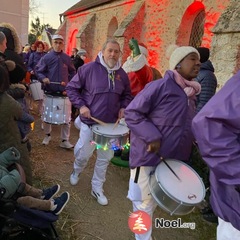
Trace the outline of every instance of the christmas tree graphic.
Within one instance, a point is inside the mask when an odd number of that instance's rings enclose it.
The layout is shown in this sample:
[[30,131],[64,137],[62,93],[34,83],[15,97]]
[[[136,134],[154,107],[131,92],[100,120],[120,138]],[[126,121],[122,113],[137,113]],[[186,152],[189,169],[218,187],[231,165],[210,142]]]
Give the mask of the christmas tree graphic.
[[145,212],[140,210],[132,213],[130,213],[128,223],[129,227],[131,231],[137,234],[143,234],[150,230],[151,228],[151,219],[149,215]]
[[135,221],[135,223],[133,229],[134,230],[138,230],[140,233],[143,229],[145,231],[149,230],[145,227],[147,226],[143,223],[142,213],[137,214],[138,216],[138,217]]

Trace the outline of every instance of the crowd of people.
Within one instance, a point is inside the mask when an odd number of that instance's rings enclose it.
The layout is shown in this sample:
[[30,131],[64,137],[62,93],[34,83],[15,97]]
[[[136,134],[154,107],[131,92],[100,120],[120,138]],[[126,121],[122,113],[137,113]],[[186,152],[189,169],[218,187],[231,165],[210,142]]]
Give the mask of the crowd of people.
[[[149,178],[163,159],[177,159],[191,165],[191,155],[193,144],[198,147],[203,160],[207,165],[209,173],[209,181],[206,187],[210,189],[210,198],[207,213],[211,213],[218,219],[217,239],[240,239],[239,185],[240,187],[238,166],[239,150],[238,95],[239,73],[229,80],[225,86],[216,94],[217,82],[210,56],[210,49],[203,47],[195,48],[191,46],[172,46],[168,52],[169,68],[163,75],[148,63],[148,50],[146,45],[133,38],[129,40],[129,49],[131,53],[125,63],[121,65],[121,45],[114,39],[107,39],[93,62],[86,63],[87,50],[73,48],[71,57],[64,52],[64,37],[58,34],[52,36],[51,49],[47,44],[39,40],[24,47],[20,56],[19,41],[15,28],[9,24],[0,23],[0,102],[1,119],[0,124],[0,156],[5,167],[14,160],[22,165],[27,177],[23,196],[18,198],[19,204],[59,214],[69,200],[69,193],[65,192],[58,198],[53,198],[59,190],[59,184],[44,190],[32,188],[32,173],[30,156],[31,146],[28,136],[34,118],[31,114],[26,98],[27,89],[34,79],[38,81],[44,94],[39,103],[39,112],[43,122],[44,136],[42,144],[47,146],[51,139],[52,126],[57,120],[61,128],[61,138],[60,147],[67,149],[74,148],[74,158],[73,169],[70,175],[70,184],[75,187],[81,179],[81,175],[96,148],[97,155],[91,183],[91,195],[103,206],[108,204],[108,199],[105,195],[103,186],[106,179],[107,168],[114,155],[114,148],[97,148],[93,143],[93,125],[110,123],[115,125],[124,118],[129,131],[130,148],[129,161],[130,174],[128,196],[132,203],[133,211],[145,211],[152,218],[155,209],[158,204],[149,187]],[[66,105],[67,111],[62,122],[55,116],[46,116],[47,107],[54,108],[56,98]],[[19,175],[15,169],[13,173],[6,171],[6,175],[11,176],[9,181],[17,180],[14,190],[4,181],[0,181],[7,190],[6,199],[14,195],[19,184]],[[75,121],[80,131],[78,140],[74,147],[70,140],[71,121]],[[136,240],[152,240],[152,229],[147,232],[135,235]],[[8,155],[15,151],[15,160]]]

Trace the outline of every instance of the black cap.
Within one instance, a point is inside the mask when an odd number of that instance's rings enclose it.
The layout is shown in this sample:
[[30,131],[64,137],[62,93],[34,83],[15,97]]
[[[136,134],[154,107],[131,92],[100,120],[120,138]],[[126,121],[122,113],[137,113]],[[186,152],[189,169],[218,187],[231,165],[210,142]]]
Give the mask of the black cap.
[[201,47],[197,48],[197,49],[200,55],[200,62],[202,63],[206,62],[209,58],[210,54],[210,50],[208,48],[204,47]]

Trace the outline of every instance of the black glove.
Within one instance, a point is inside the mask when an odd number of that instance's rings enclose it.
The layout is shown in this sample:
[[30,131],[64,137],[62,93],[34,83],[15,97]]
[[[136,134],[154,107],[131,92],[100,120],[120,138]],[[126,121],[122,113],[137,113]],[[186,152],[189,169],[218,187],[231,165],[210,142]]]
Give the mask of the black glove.
[[129,47],[132,51],[133,55],[133,58],[141,54],[140,49],[138,43],[136,39],[133,38],[129,40]]

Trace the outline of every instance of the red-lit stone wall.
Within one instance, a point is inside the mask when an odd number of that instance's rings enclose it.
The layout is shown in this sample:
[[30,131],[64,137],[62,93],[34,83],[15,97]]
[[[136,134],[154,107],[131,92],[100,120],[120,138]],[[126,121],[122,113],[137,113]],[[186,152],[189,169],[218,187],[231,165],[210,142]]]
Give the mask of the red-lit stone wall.
[[[81,13],[66,17],[67,22],[66,35],[69,41],[72,34],[76,29],[80,30],[82,26],[90,15],[95,14],[94,27],[89,28],[87,32],[84,32],[85,36],[85,40],[80,38],[76,43],[78,48],[85,46],[90,54],[92,60],[95,58],[108,34],[109,24],[115,16],[119,28],[116,32],[116,37],[122,46],[123,54],[122,59],[124,62],[129,52],[127,41],[133,36],[148,46],[149,54],[148,60],[151,65],[157,68],[163,73],[168,69],[168,62],[165,55],[167,46],[177,42],[179,32],[182,28],[187,29],[192,27],[187,24],[180,24],[184,21],[183,17],[187,10],[189,19],[197,11],[197,7],[200,6],[204,8],[206,15],[206,19],[203,40],[201,45],[211,47],[211,43],[213,35],[211,31],[221,14],[228,5],[231,0],[204,0],[200,1],[186,0],[179,1],[173,0],[148,0],[144,1],[130,0],[119,0],[89,10]],[[66,47],[66,51],[70,51],[70,41]],[[92,45],[88,47],[85,41],[91,41]]]

